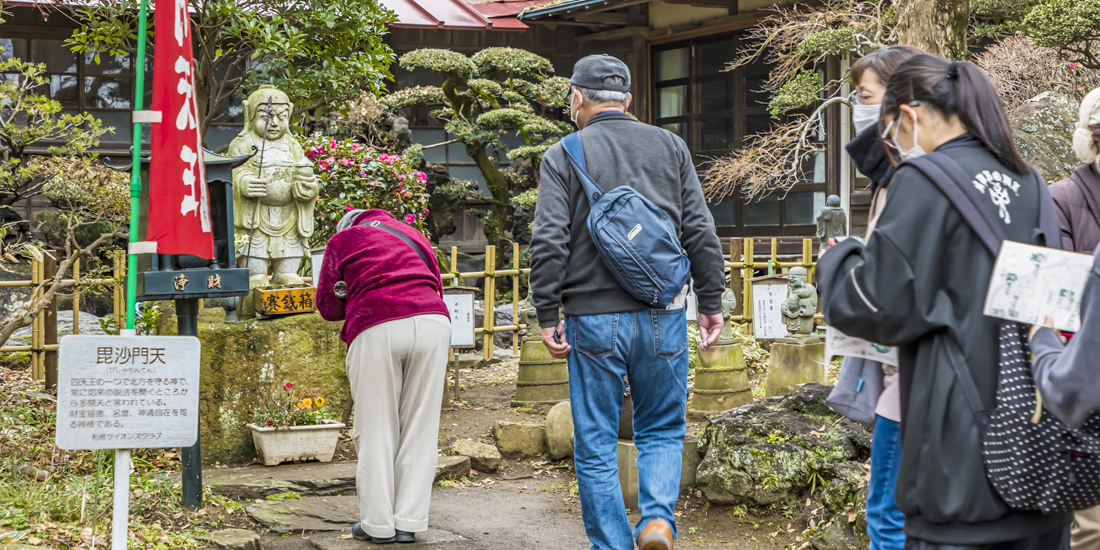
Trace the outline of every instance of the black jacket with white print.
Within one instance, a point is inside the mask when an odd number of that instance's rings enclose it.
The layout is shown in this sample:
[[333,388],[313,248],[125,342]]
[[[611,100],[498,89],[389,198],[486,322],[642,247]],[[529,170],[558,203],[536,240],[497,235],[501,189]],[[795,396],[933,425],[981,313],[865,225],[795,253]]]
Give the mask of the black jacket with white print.
[[[902,454],[895,500],[905,516],[905,533],[913,538],[937,544],[980,545],[1023,539],[1058,529],[1073,520],[1070,514],[1048,515],[1009,509],[988,481],[981,455],[980,414],[974,414],[962,394],[951,363],[962,364],[971,372],[986,410],[994,409],[997,384],[999,321],[982,313],[995,258],[937,186],[914,167],[902,166],[891,181],[888,199],[878,225],[865,246],[847,239],[823,255],[817,270],[827,323],[849,335],[898,347],[902,420]],[[936,149],[956,161],[973,179],[972,183],[989,201],[979,205],[994,212],[1011,240],[1039,245],[1039,187],[1046,184],[1037,173],[1019,175],[1004,167],[979,140],[965,135]],[[1043,194],[1046,206],[1053,212],[1053,202]]]

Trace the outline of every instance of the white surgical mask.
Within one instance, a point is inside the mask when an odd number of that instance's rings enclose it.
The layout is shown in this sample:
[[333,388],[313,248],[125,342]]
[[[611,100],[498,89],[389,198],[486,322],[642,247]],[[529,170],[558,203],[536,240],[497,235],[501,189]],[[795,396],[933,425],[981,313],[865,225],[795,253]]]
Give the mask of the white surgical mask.
[[572,94],[570,101],[570,118],[574,125],[580,126],[577,122],[577,116],[581,107],[583,106],[583,96],[581,96],[581,104],[574,109],[573,106],[573,98],[578,97],[578,94]]
[[[897,139],[900,128],[900,122],[896,119],[889,124],[882,137],[884,138],[889,135],[893,142],[899,146],[898,152],[902,161],[913,159],[925,155],[926,151],[920,146],[918,138],[919,134],[919,127],[914,116],[913,123],[914,128],[913,135],[914,146],[907,150],[901,150],[900,145]],[[890,136],[891,128],[893,128],[893,134]]]
[[881,105],[855,105],[853,108],[853,121],[858,135],[868,128],[877,123],[880,116]]

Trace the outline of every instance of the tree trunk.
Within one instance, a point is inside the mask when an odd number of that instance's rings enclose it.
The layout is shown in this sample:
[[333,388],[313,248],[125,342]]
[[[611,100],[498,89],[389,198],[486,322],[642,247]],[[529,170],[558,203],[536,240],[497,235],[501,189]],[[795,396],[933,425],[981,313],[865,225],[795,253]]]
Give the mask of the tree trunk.
[[898,23],[897,28],[899,43],[919,48],[930,54],[953,59],[965,59],[967,52],[967,34],[969,19],[969,0],[899,0],[897,4]]
[[510,250],[503,247],[505,243],[505,231],[508,220],[508,211],[510,196],[510,181],[495,162],[487,155],[484,144],[479,144],[475,147],[466,146],[467,154],[473,159],[486,179],[486,185],[492,195],[492,205],[491,210],[484,220],[484,230],[488,243],[498,248],[497,263],[497,269],[506,266],[510,255]]

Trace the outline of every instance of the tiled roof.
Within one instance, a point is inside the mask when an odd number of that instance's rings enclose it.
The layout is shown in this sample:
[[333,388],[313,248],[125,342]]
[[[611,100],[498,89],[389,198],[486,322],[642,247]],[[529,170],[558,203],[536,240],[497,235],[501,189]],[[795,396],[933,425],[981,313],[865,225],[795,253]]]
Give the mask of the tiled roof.
[[[528,27],[513,16],[522,10],[522,6],[512,14],[491,5],[499,3],[472,5],[463,0],[380,0],[384,6],[398,14],[398,21],[391,25],[398,28],[439,28],[477,30],[523,30]],[[501,2],[498,4],[511,4],[511,2]]]

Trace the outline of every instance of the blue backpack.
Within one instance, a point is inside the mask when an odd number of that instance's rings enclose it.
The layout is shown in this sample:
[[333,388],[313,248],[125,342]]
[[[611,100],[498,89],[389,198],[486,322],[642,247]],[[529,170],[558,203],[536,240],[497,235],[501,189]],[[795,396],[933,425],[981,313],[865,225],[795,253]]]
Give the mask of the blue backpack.
[[623,288],[635,298],[654,308],[665,308],[675,299],[690,279],[690,262],[683,250],[673,223],[663,210],[629,186],[621,185],[606,193],[586,171],[579,130],[563,138],[563,146],[589,200],[590,212],[587,222],[590,233],[602,260]]

